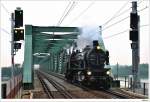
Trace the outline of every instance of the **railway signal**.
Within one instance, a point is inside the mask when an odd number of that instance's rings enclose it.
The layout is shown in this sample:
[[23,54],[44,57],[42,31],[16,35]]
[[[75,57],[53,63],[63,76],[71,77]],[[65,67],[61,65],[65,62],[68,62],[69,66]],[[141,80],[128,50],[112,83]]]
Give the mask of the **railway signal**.
[[[12,59],[11,63],[12,67],[11,74],[12,80],[14,77],[14,66],[15,68],[14,64],[15,66],[14,61],[14,56],[16,53],[17,50],[18,52],[18,49],[21,49],[21,43],[18,43],[15,41],[24,40],[24,29],[20,29],[20,27],[23,27],[23,10],[20,10],[22,9],[18,7],[12,14],[11,12],[11,61]],[[11,82],[12,86],[14,82],[15,84],[15,80],[13,80],[12,84]]]
[[21,43],[14,43],[14,49],[21,49]]
[[11,18],[12,25],[11,26],[12,40],[11,44],[12,48],[11,47],[12,51],[12,59],[13,59],[15,51],[14,49],[17,49],[15,48],[20,49],[21,48],[21,44],[17,44],[16,41],[24,40],[24,29],[19,28],[22,27],[23,27],[23,9],[22,11],[20,7],[17,7],[15,11],[14,9],[14,13],[12,13]]
[[138,41],[139,39],[139,34],[137,30],[131,30],[130,33],[130,40],[134,41]]
[[138,41],[139,39],[139,29],[138,31],[139,27],[138,29],[139,21],[139,15],[137,13],[137,2],[133,1],[135,2],[132,2],[132,12],[130,14],[130,27],[131,29],[129,33],[130,33],[129,39],[132,41]]
[[135,89],[139,87],[139,84],[136,82],[139,81],[138,76],[138,70],[140,57],[139,56],[139,26],[140,18],[138,14],[137,13],[137,3],[138,2],[134,1],[132,3],[132,12],[130,14],[130,27],[131,29],[129,33],[130,35],[129,34],[129,39],[133,42],[131,43],[132,55],[132,69],[133,79],[133,83],[130,83],[134,85],[131,85],[134,92],[135,92]]
[[20,9],[22,8],[17,8],[15,11],[15,28],[18,28],[23,26],[23,10]]
[[130,28],[134,29],[138,29],[138,14],[137,13],[131,12],[130,15]]
[[24,40],[24,29],[14,29],[14,41]]

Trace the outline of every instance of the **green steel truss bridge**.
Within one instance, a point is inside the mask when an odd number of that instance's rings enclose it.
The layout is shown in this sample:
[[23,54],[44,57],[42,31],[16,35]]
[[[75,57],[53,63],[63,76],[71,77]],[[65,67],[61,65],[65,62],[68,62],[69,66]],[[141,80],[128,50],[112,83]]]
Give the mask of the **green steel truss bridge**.
[[67,56],[67,51],[65,50],[74,44],[77,37],[80,33],[80,32],[79,28],[75,27],[67,27],[49,26],[41,26],[25,25],[25,44],[23,70],[23,85],[24,89],[30,89],[34,88],[34,65],[39,63],[41,70],[48,71],[50,71],[63,74],[65,72]]

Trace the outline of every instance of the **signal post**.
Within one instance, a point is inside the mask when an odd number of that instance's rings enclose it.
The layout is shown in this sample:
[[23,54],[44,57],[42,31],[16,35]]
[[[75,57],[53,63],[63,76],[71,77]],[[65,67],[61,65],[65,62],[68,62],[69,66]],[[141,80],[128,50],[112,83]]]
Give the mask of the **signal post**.
[[140,40],[139,33],[139,24],[140,18],[137,12],[137,3],[138,2],[134,1],[132,3],[132,12],[130,14],[130,29],[131,27],[130,34],[130,40],[132,41],[131,45],[132,53],[132,71],[133,79],[133,83],[131,83],[132,85],[131,84],[133,92],[135,92],[135,89],[139,87],[139,85],[138,80],[139,82],[138,75],[139,63],[140,59],[139,54],[139,47],[140,49],[139,42],[139,38]]
[[[21,49],[21,43],[20,43],[16,41],[24,40],[24,29],[20,29],[20,27],[23,27],[23,10],[20,9],[22,8],[17,8],[14,13],[11,13],[11,67],[12,65],[11,72],[11,80],[12,78],[11,83],[11,89],[14,90],[12,89],[15,84],[14,75],[14,69],[15,65],[14,61],[14,57],[16,53],[17,50],[18,52],[18,49]],[[14,95],[13,96],[14,92],[11,96],[12,99]]]

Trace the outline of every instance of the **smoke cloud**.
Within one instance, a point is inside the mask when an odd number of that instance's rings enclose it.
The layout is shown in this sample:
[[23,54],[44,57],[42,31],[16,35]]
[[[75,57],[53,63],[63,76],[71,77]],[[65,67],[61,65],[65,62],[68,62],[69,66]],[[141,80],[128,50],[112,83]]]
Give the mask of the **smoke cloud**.
[[98,43],[103,43],[101,31],[100,33],[100,27],[97,25],[87,25],[89,26],[85,26],[81,27],[81,31],[82,29],[81,33],[82,34],[78,37],[77,42],[78,49],[82,49],[87,45],[92,45],[92,41],[94,40],[98,40],[100,42]]

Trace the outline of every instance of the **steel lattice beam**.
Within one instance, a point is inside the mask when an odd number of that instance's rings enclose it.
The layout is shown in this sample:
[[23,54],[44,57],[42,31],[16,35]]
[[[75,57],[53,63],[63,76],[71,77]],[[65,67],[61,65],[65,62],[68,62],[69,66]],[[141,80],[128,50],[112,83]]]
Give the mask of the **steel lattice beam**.
[[44,26],[46,27],[40,26],[33,26],[33,32],[37,33],[42,32],[79,32],[79,29],[76,27],[62,27],[48,26]]
[[[42,27],[44,26],[39,26],[25,25],[25,51],[24,56],[23,79],[23,84],[30,88],[33,87],[33,64],[38,63],[39,63],[45,67],[55,67],[55,69],[51,69],[54,71],[56,68],[58,71],[63,69],[57,68],[62,66],[60,65],[58,65],[60,61],[59,59],[61,51],[63,52],[65,46],[69,44],[70,45],[72,44],[79,34],[80,33],[79,28],[75,27],[60,27],[48,26]],[[40,55],[35,56],[34,53],[48,53],[47,57],[46,55],[41,57]],[[55,62],[56,60],[57,64],[55,66]],[[49,69],[51,68],[47,68],[47,70]]]

